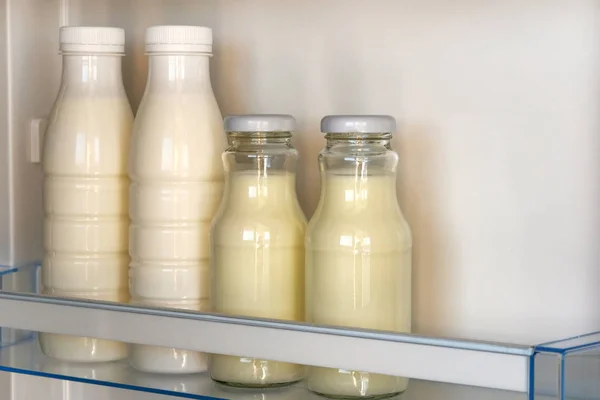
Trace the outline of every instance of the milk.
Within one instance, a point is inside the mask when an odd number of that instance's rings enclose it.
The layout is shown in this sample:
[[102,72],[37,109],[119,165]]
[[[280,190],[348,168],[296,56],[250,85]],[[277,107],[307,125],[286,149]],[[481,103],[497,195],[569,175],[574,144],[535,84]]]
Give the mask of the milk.
[[[160,372],[166,374],[178,374],[182,371],[205,371],[207,368],[207,358],[205,354],[193,351],[162,347],[142,345],[132,345],[129,360],[130,364],[136,369],[143,372],[156,372],[159,367]],[[133,301],[134,305],[145,307],[151,307],[172,308],[202,312],[207,312],[209,307],[208,302],[182,301],[139,301]]]
[[[209,297],[209,235],[211,221],[219,205],[223,190],[223,170],[220,156],[226,144],[221,115],[211,87],[209,72],[209,54],[186,53],[179,51],[180,55],[156,53],[151,54],[148,84],[135,121],[129,164],[130,188],[130,254],[132,258],[129,274],[131,296],[134,303],[162,307],[202,310]],[[163,373],[194,373],[206,370],[206,355],[185,350],[134,345],[130,362],[137,369],[148,372]]]
[[[133,115],[123,88],[121,76],[121,58],[117,55],[66,54],[64,58],[63,82],[49,121],[43,153],[44,187],[44,258],[42,268],[42,281],[47,295],[127,302],[129,297],[127,289],[128,245],[128,179],[126,173],[126,166]],[[40,333],[40,343],[43,351],[49,356],[66,361],[95,362],[118,360],[127,357],[127,345],[112,341]]]
[[[79,337],[67,335],[40,333],[39,338],[40,347],[47,356],[68,362],[80,362],[93,363],[123,359],[128,355],[128,345],[125,343],[101,339],[86,337]],[[99,292],[94,293],[90,292],[79,293],[73,292],[66,292],[49,289],[45,289],[42,294],[67,298],[75,298],[99,301],[122,302],[127,302],[129,298],[129,294],[127,290],[123,289],[119,291]]]
[[[317,210],[307,229],[306,251],[307,257],[306,283],[307,297],[307,319],[312,323],[402,332],[410,332],[411,322],[411,237],[410,230],[397,204],[395,189],[395,174],[370,175],[356,178],[354,173],[340,174],[326,171],[321,199]],[[307,386],[314,391],[332,396],[363,397],[377,396],[405,391],[408,379],[364,372],[322,368],[311,368]]]
[[[301,321],[304,317],[304,251],[303,244],[306,220],[297,202],[295,192],[295,177],[292,173],[245,171],[230,173],[221,212],[215,220],[212,234],[213,248],[213,283],[211,297],[213,312],[253,317]],[[247,386],[268,386],[288,383],[302,379],[303,367],[295,364],[241,357],[210,355],[210,375],[217,381]]]

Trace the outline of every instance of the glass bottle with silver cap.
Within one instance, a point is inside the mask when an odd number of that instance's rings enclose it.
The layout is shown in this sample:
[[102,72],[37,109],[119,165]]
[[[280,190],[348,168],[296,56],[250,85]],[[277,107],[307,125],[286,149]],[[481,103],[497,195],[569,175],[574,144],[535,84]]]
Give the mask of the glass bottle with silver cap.
[[[212,278],[211,303],[213,312],[235,315],[285,320],[302,321],[304,317],[304,239],[306,220],[297,200],[295,187],[298,153],[291,144],[292,133],[295,129],[295,119],[288,115],[245,115],[227,117],[224,121],[230,147],[223,153],[223,162],[226,173],[225,191],[220,208],[213,222],[211,232],[211,274]],[[303,367],[293,364],[242,357],[211,355],[209,359],[209,371],[214,380],[230,385],[244,387],[264,387],[287,385],[303,378]]]
[[[322,131],[326,133],[327,147],[319,154],[322,188],[318,207],[308,226],[306,240],[306,294],[307,320],[311,323],[401,332],[411,332],[411,257],[412,241],[410,229],[398,204],[396,192],[396,171],[398,163],[398,154],[392,150],[390,143],[396,124],[391,116],[327,116],[322,121]],[[408,379],[364,372],[312,367],[308,379],[309,389],[325,396],[339,398],[383,398],[405,391]]]

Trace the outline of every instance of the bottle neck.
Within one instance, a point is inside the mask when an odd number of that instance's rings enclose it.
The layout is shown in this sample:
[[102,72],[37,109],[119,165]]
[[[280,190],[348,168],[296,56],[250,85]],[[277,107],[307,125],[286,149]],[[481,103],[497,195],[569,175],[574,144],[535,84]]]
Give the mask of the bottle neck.
[[248,133],[228,132],[228,137],[229,147],[226,149],[224,157],[224,165],[226,172],[230,173],[244,171],[252,171],[265,176],[271,174],[285,172],[289,174],[295,174],[298,153],[293,147],[291,141],[292,136],[290,132],[280,132],[266,133],[262,132],[252,133]]
[[249,207],[259,207],[269,206],[277,208],[284,207],[293,207],[295,204],[295,174],[284,171],[273,172],[265,174],[260,171],[239,171],[228,174],[226,178],[226,189],[225,194],[229,207],[245,209]]
[[327,149],[337,146],[355,148],[362,146],[381,146],[388,150],[391,150],[391,144],[392,134],[389,133],[373,134],[345,133],[329,133],[325,135],[327,142]]
[[63,69],[62,82],[63,86],[71,88],[86,88],[88,89],[101,88],[107,89],[112,88],[123,89],[122,70],[122,57],[118,55],[66,54],[65,54],[63,57]]
[[322,174],[322,186],[321,201],[322,205],[327,212],[332,214],[352,212],[364,212],[376,214],[381,212],[388,213],[392,210],[396,211],[398,206],[396,192],[396,176],[392,173],[388,173],[366,176],[356,172],[348,170]]
[[238,151],[263,151],[269,148],[292,148],[291,139],[293,135],[289,132],[262,132],[248,133],[228,132],[227,137],[231,150]]
[[169,55],[155,54],[150,57],[148,84],[148,92],[171,92],[175,93],[196,92],[206,90],[212,91],[209,66],[210,54]]
[[397,209],[396,185],[396,169],[398,162],[398,155],[391,148],[392,135],[388,133],[376,134],[361,134],[353,133],[341,134],[326,134],[327,146],[319,158],[321,169],[322,182],[321,203],[331,213],[359,212],[376,213]]
[[297,152],[291,145],[291,132],[260,132],[250,133],[228,132],[229,147],[224,154],[225,168],[227,172],[226,191],[231,206],[243,206],[248,205],[260,208],[269,205],[273,207],[287,207],[296,205],[295,188],[295,170],[297,158]]

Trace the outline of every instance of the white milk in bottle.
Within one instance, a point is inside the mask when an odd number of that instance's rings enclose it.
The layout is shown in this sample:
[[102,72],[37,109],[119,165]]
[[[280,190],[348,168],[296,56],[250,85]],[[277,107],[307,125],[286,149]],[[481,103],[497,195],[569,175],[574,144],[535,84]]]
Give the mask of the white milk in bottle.
[[[145,93],[135,120],[129,164],[130,188],[130,254],[132,258],[130,269],[130,290],[133,302],[138,304],[203,311],[208,300],[209,286],[209,234],[211,221],[218,207],[223,191],[223,170],[220,157],[226,143],[221,114],[212,90],[209,71],[209,62],[212,51],[212,32],[209,28],[188,26],[157,26],[148,29],[146,35],[146,50],[149,56],[149,75]],[[185,350],[133,345],[129,362],[138,370],[160,373],[192,373],[206,370],[205,355]]]
[[[211,267],[212,283],[211,302],[213,312],[233,315],[298,321],[304,319],[304,237],[306,220],[297,200],[295,188],[295,172],[298,154],[290,143],[295,124],[293,117],[286,115],[245,115],[227,117],[225,123],[230,146],[223,155],[223,162],[227,173],[225,192],[219,212],[214,221],[211,233]],[[287,385],[303,378],[303,367],[295,364],[235,356],[211,355],[209,369],[212,378],[224,384],[246,387],[264,387]]]
[[[327,147],[319,156],[322,178],[322,190],[318,207],[307,228],[306,243],[306,293],[308,321],[321,324],[401,332],[410,332],[411,320],[411,232],[398,205],[396,194],[396,171],[398,156],[390,147],[391,132],[395,131],[395,121],[389,116],[330,116],[323,119],[322,130],[327,133]],[[383,398],[402,392],[407,388],[408,379],[365,372],[323,368],[311,368],[308,380],[309,390],[336,398]]]
[[[45,252],[42,269],[43,292],[48,295],[123,302],[128,302],[128,183],[126,167],[133,116],[122,82],[121,61],[124,51],[124,30],[116,28],[78,27],[63,27],[60,31],[60,45],[63,56],[63,72],[61,88],[51,114],[43,151],[44,191],[44,242]],[[39,337],[42,350],[46,355],[66,361],[97,362],[121,359],[127,356],[127,344],[112,341],[41,333]]]

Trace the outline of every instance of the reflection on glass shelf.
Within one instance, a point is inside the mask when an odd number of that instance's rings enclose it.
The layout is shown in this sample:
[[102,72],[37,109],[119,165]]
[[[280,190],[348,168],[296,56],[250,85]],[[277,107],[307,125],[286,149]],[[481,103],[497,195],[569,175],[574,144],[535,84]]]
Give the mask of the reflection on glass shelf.
[[[0,349],[0,371],[4,371],[101,385],[186,398],[211,400],[216,399],[249,400],[317,400],[322,398],[307,391],[302,383],[287,388],[267,389],[244,389],[230,388],[213,382],[206,374],[184,375],[162,375],[141,373],[134,370],[125,362],[94,364],[86,364],[66,363],[51,359],[42,354],[35,340],[29,340],[10,346],[6,346]],[[396,400],[471,400],[527,400],[527,394],[523,393],[413,380],[404,394],[392,398]]]

